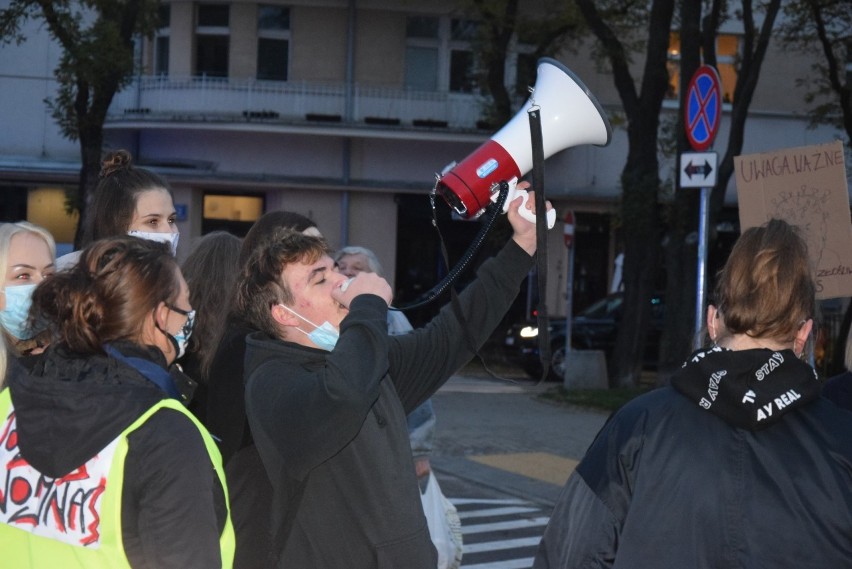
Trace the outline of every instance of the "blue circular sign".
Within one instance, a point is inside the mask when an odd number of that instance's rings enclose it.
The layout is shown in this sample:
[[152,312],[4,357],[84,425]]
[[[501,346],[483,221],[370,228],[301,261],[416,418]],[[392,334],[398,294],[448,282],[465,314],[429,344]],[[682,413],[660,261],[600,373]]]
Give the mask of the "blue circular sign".
[[719,77],[715,67],[704,65],[697,69],[690,82],[686,95],[685,114],[684,119],[687,138],[695,151],[702,152],[710,148],[717,133],[721,116],[721,94]]

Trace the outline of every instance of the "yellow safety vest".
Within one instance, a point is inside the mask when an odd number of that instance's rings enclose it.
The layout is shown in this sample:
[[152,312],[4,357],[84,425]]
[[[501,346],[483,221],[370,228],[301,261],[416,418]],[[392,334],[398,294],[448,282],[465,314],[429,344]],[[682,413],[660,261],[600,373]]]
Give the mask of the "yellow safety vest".
[[18,569],[99,569],[131,569],[124,549],[121,522],[121,507],[125,460],[128,448],[127,437],[160,409],[167,408],[183,413],[198,427],[224,492],[228,515],[220,539],[220,546],[223,569],[230,569],[233,564],[235,540],[228,502],[227,488],[219,450],[204,426],[175,399],[164,399],[150,408],[97,455],[84,465],[58,480],[41,475],[20,457],[17,442],[15,414],[8,387],[0,391],[0,456],[7,460],[0,471],[0,566]]

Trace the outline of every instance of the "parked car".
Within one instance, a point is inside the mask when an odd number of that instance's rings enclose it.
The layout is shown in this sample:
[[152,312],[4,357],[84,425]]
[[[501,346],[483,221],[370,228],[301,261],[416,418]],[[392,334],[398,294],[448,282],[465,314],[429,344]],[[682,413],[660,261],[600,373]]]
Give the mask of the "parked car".
[[[623,312],[624,293],[619,292],[610,295],[594,303],[573,317],[572,322],[571,346],[573,350],[602,350],[608,359],[614,347],[619,325]],[[513,325],[507,330],[503,343],[506,350],[506,357],[521,366],[531,377],[539,378],[542,372],[538,344],[538,328],[535,322],[521,322]],[[549,329],[551,349],[551,367],[548,379],[562,381],[565,361],[566,322],[564,318],[549,318]],[[658,293],[651,298],[651,325],[647,336],[644,365],[649,368],[655,367],[658,359],[659,345],[663,324],[664,300],[662,294]]]

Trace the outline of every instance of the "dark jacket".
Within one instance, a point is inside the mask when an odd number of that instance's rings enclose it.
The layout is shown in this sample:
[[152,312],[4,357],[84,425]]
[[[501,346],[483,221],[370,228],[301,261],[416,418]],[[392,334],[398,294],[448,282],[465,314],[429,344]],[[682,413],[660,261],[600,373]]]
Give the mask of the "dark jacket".
[[822,392],[823,396],[830,400],[840,407],[847,410],[852,411],[852,372],[847,371],[829,379],[825,384]]
[[228,463],[236,452],[253,443],[245,412],[245,397],[244,364],[246,348],[245,337],[256,330],[239,317],[232,316],[228,318],[225,331],[214,354],[208,379],[205,423],[210,432],[218,439],[224,465]]
[[730,351],[718,348],[697,353],[672,379],[672,384],[631,401],[608,421],[567,483],[557,503],[535,559],[534,568],[666,568],[717,569],[794,567],[814,569],[852,567],[852,416],[819,396],[821,384],[814,370],[788,350],[777,352],[765,349]]
[[[122,534],[126,553],[134,569],[191,568],[208,569],[221,566],[219,538],[227,517],[224,494],[198,429],[189,418],[171,410],[160,410],[129,436],[122,497]],[[20,365],[10,367],[8,383],[16,413],[19,445],[24,458],[41,473],[51,477],[61,477],[88,461],[154,404],[167,396],[164,392],[127,364],[106,356],[76,357],[60,346],[52,345],[46,353],[23,362],[29,371]],[[142,348],[129,343],[114,345],[123,355],[145,359],[164,367],[167,363],[157,348]]]
[[[272,481],[275,494],[275,528],[284,545],[278,568],[347,569],[387,568],[434,569],[437,560],[424,517],[407,433],[406,414],[428,398],[472,356],[459,323],[448,306],[428,325],[407,335],[390,337],[387,332],[385,301],[375,295],[356,296],[340,327],[340,339],[331,353],[255,334],[247,339],[246,370],[248,377],[246,397],[247,411],[258,450]],[[475,343],[481,345],[501,320],[534,260],[512,241],[496,257],[485,262],[473,281],[459,297]]]
[[245,407],[244,357],[246,352],[245,337],[255,330],[239,317],[231,316],[227,322],[227,327],[215,353],[208,379],[205,424],[213,435],[218,438],[227,477],[231,504],[231,517],[234,527],[236,542],[234,569],[267,569],[274,559],[272,537],[270,530],[272,511],[272,486],[257,453],[246,416]]

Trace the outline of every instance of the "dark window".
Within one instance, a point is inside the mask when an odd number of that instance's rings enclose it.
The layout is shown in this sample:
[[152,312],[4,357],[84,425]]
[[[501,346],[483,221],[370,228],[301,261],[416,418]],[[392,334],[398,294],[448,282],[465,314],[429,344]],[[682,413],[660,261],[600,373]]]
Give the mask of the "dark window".
[[416,38],[437,39],[439,32],[439,22],[438,18],[434,17],[408,16],[407,21],[406,36],[409,38]]
[[285,7],[262,5],[258,7],[258,30],[289,30],[290,26],[290,15],[289,8]]
[[270,80],[287,81],[288,59],[289,42],[286,40],[263,38],[258,38],[258,61],[257,78],[260,80]]
[[158,29],[170,28],[170,12],[171,4],[160,4],[158,7]]
[[155,71],[155,75],[168,75],[170,38],[169,36],[160,36],[156,38],[156,48]]
[[226,4],[203,4],[198,6],[197,16],[198,18],[197,27],[222,27],[227,28],[229,25],[229,6]]
[[450,91],[457,92],[472,93],[477,90],[477,84],[475,75],[474,58],[472,51],[460,50],[452,50],[451,54],[450,69]]
[[228,73],[228,63],[229,37],[225,35],[198,35],[196,46],[196,75],[206,75],[212,77],[227,77]]
[[451,22],[451,40],[471,41],[475,39],[479,24],[479,22],[469,20],[453,19]]
[[286,81],[288,77],[288,69],[290,13],[289,8],[279,6],[259,5],[258,10],[257,79],[264,80]]

